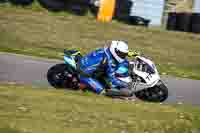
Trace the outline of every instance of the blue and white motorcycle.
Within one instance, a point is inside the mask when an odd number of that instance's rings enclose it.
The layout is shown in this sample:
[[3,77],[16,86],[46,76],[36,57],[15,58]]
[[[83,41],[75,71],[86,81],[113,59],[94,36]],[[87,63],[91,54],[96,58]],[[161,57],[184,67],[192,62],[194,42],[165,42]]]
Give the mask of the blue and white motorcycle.
[[[119,77],[119,79],[129,84],[129,88],[135,95],[138,98],[145,101],[156,102],[161,102],[165,101],[168,97],[168,89],[164,83],[162,82],[156,67],[154,63],[150,60],[145,57],[137,55],[133,57],[133,59],[129,61],[129,76],[125,77]],[[48,81],[53,87],[58,88],[63,88],[75,90],[79,90],[79,73],[77,69],[77,63],[78,61],[82,56],[79,51],[73,50],[64,50],[64,63],[55,65],[50,68],[47,73],[47,77]],[[102,82],[105,83],[107,82]]]

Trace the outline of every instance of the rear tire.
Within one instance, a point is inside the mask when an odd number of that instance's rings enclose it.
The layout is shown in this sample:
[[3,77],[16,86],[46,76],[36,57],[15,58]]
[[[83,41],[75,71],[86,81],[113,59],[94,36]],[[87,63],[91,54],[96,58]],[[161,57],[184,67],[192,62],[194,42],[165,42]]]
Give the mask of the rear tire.
[[56,88],[62,88],[64,87],[63,83],[64,77],[60,77],[63,76],[63,73],[66,67],[66,65],[64,64],[57,64],[53,66],[48,70],[47,75],[47,79],[50,84],[51,85]]
[[135,96],[140,99],[145,101],[154,102],[164,102],[168,97],[168,88],[160,81],[159,80],[158,85],[153,86],[155,87],[148,88],[144,90],[139,91],[135,93]]
[[53,66],[48,70],[47,75],[47,79],[50,85],[56,88],[62,88],[73,89],[73,90],[77,89],[78,85],[78,78],[77,78],[66,64],[57,64]]

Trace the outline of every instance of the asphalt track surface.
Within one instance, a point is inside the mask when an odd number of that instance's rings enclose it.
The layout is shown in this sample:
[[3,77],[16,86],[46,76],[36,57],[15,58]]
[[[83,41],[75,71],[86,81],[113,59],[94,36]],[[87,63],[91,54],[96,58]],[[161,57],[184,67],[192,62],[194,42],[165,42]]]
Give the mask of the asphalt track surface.
[[[52,60],[27,56],[13,54],[5,53],[0,53],[0,81],[3,82],[14,82],[23,84],[27,84],[39,86],[44,87],[50,87],[50,86],[47,81],[46,76],[47,70],[52,66],[58,63],[62,63],[62,61],[58,60]],[[184,103],[185,104],[200,105],[200,80],[183,79],[171,77],[167,77],[165,76],[166,77],[161,77],[162,79],[169,89],[169,96],[165,103],[174,104],[180,104]]]

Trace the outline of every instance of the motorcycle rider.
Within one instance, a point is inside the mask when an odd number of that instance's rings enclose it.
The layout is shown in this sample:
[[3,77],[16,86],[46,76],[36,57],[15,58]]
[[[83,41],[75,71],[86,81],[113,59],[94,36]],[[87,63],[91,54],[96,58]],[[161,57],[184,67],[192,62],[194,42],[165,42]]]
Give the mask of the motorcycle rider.
[[[117,41],[111,41],[111,44],[108,46],[103,47],[105,48],[100,48],[96,50],[91,52],[85,56],[80,59],[78,65],[78,69],[80,73],[80,88],[89,88],[93,91],[98,94],[102,93],[105,88],[106,90],[106,95],[109,96],[126,96],[128,97],[132,95],[131,91],[128,88],[128,84],[118,79],[115,74],[118,70],[121,67],[128,68],[128,61],[126,58],[129,52],[127,43],[123,41]],[[107,86],[106,86],[100,82],[98,77],[101,77],[104,76],[107,82]]]

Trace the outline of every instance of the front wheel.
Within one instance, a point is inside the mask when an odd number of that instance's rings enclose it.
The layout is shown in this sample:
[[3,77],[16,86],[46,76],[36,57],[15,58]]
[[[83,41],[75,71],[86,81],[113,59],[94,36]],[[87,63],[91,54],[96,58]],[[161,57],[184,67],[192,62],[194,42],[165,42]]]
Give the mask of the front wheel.
[[153,87],[149,88],[136,92],[135,91],[135,96],[140,99],[145,101],[154,102],[161,102],[165,101],[168,97],[168,88],[164,85],[165,84],[161,82],[163,81],[159,81],[158,84]]

